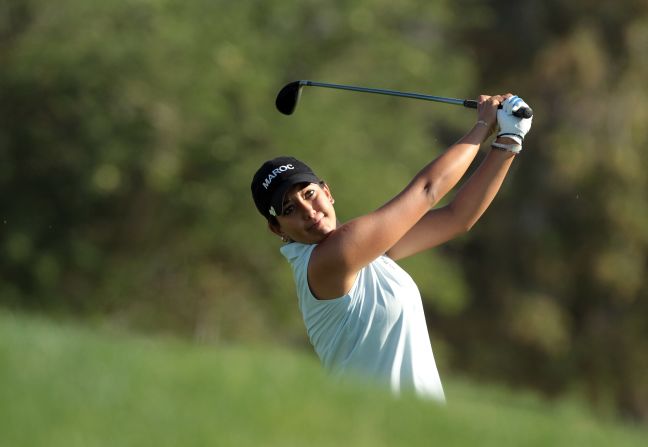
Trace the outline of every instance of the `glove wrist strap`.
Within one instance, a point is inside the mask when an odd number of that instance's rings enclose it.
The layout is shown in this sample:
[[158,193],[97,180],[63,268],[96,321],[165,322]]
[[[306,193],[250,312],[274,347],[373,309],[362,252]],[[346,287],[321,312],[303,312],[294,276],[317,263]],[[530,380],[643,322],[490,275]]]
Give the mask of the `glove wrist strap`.
[[522,149],[522,145],[520,144],[507,144],[494,142],[490,145],[495,149],[502,150],[510,152],[516,154],[520,153]]
[[519,134],[509,133],[500,133],[496,136],[499,138],[500,137],[504,137],[509,138],[515,141],[519,144],[522,144],[524,137],[520,136]]

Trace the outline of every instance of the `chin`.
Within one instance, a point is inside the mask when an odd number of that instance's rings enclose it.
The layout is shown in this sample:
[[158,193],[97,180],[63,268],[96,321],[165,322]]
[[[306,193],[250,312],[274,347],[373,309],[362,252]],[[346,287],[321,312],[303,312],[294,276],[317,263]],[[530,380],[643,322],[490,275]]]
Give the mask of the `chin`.
[[333,229],[331,229],[324,232],[324,233],[320,235],[318,243],[319,242],[321,242],[328,238],[335,230]]

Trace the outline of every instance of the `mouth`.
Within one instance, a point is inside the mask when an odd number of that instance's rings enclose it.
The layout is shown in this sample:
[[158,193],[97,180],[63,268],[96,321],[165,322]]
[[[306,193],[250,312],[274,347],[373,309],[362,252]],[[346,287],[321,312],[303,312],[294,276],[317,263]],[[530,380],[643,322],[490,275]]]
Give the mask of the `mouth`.
[[307,227],[307,231],[311,231],[319,228],[324,219],[324,216],[322,216],[314,221],[312,224]]

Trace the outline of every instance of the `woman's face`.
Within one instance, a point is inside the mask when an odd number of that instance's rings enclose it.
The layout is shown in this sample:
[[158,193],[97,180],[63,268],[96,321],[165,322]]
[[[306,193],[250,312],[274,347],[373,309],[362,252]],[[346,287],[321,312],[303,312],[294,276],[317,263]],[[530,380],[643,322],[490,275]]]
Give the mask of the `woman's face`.
[[278,226],[270,225],[272,231],[286,239],[307,244],[319,243],[331,232],[336,228],[337,224],[335,211],[333,205],[334,201],[327,184],[302,183],[294,186],[285,193],[283,204],[283,211],[282,215],[277,216]]

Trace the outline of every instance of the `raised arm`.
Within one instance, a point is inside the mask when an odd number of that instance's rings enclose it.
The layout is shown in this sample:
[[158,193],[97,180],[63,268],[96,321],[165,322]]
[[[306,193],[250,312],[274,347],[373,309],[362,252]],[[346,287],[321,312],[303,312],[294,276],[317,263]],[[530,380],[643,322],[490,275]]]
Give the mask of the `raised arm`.
[[531,120],[510,119],[506,112],[499,111],[498,116],[501,129],[498,137],[494,143],[493,147],[479,167],[465,183],[450,204],[444,207],[430,211],[388,251],[388,255],[395,260],[404,258],[443,243],[463,233],[469,231],[489,206],[500,188],[516,154],[521,148],[522,139],[531,126]]
[[[491,203],[501,186],[515,155],[510,152],[492,149],[478,168],[459,191],[451,203],[441,208],[435,209],[430,211],[387,252],[388,256],[395,260],[401,259],[441,244],[457,236],[470,230]],[[508,143],[507,139],[498,139],[503,143]]]
[[404,190],[376,211],[350,221],[340,226],[314,249],[309,265],[309,283],[315,295],[319,298],[334,298],[342,295],[349,290],[358,271],[375,259],[389,250],[409,232],[458,182],[468,169],[478,152],[481,144],[489,135],[495,123],[497,107],[502,100],[502,96],[487,97],[482,95],[479,99],[478,122],[468,133],[420,171],[407,186]]

